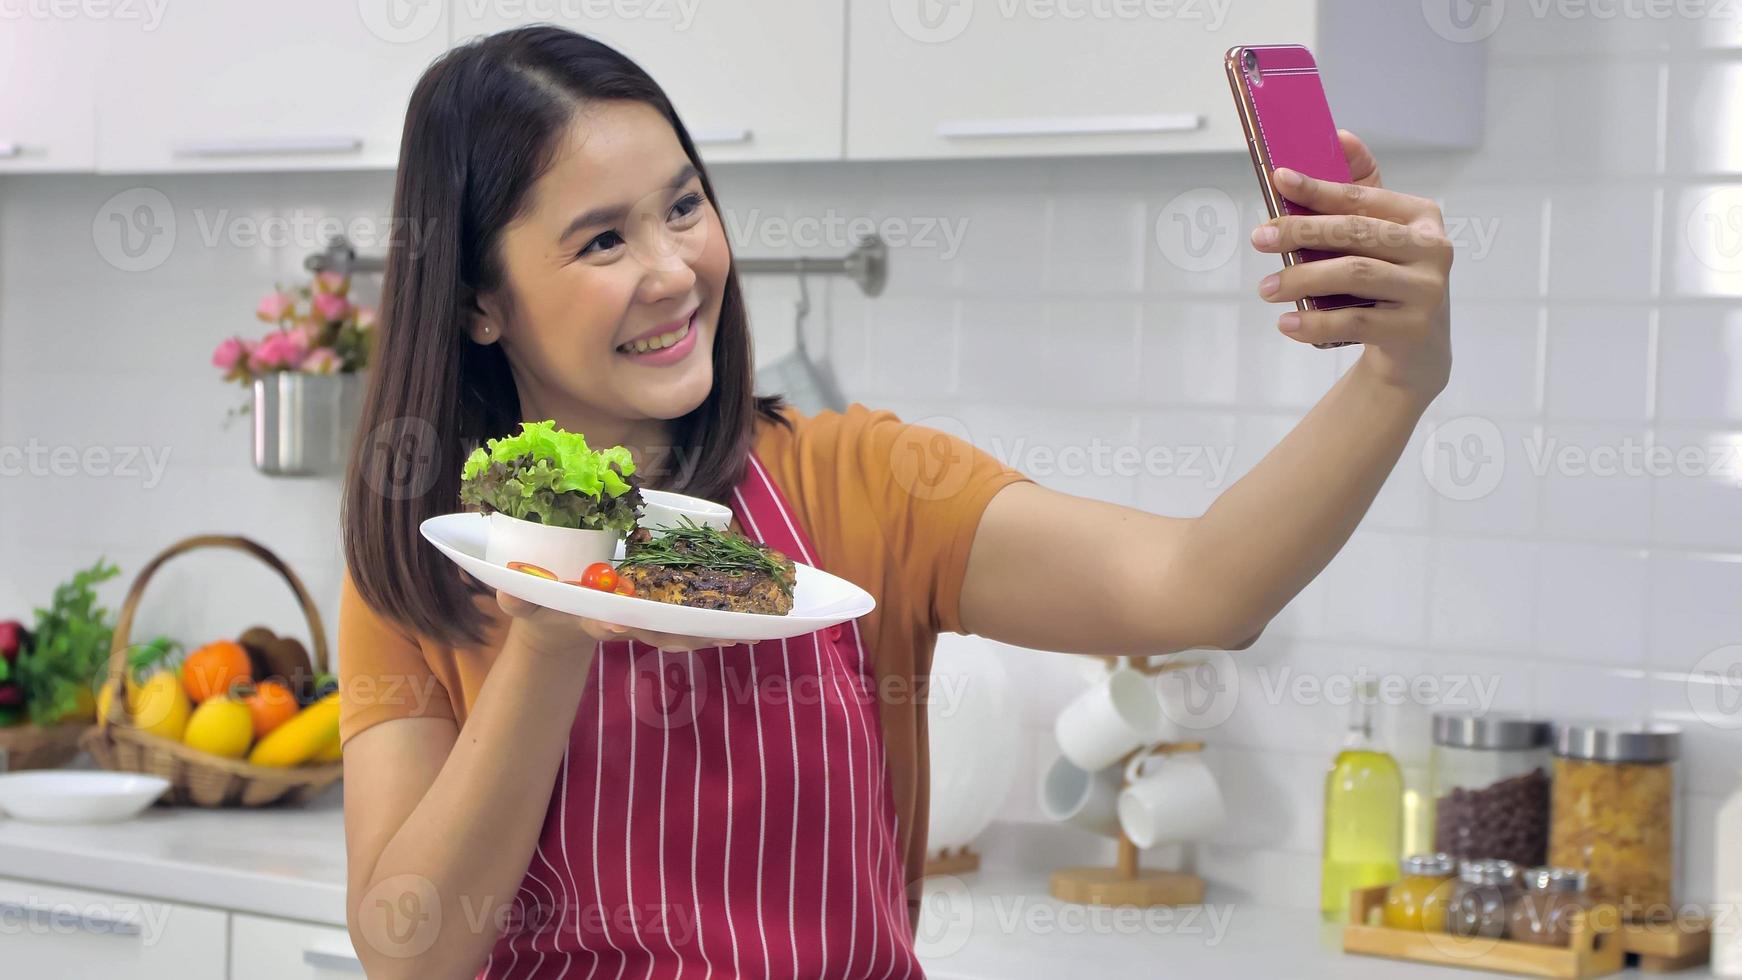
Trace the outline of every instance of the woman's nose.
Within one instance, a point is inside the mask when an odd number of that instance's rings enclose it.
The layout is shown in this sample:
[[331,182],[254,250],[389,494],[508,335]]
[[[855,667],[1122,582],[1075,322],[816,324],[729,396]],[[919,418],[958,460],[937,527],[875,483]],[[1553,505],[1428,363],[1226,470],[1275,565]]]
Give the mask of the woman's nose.
[[694,286],[698,278],[686,256],[675,252],[667,255],[646,257],[642,261],[644,272],[640,286],[641,300],[653,301],[687,294]]

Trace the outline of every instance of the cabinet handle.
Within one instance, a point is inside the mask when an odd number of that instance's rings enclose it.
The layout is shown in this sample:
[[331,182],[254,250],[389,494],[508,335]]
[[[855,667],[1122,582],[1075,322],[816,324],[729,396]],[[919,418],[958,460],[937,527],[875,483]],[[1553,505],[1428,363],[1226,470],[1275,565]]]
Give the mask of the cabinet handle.
[[949,139],[1073,135],[1139,134],[1188,131],[1198,129],[1202,123],[1202,117],[1196,114],[1174,114],[945,120],[936,125],[937,136]]
[[751,141],[753,134],[749,128],[731,128],[693,128],[689,131],[692,142],[699,145],[708,144],[744,143]]
[[107,916],[78,913],[69,906],[57,906],[28,903],[0,902],[0,917],[20,915],[33,921],[47,919],[51,924],[76,923],[78,929],[89,933],[125,936],[139,936],[142,932],[141,926],[137,923]]
[[305,965],[317,969],[341,972],[348,972],[361,974],[365,972],[358,958],[352,955],[313,949],[304,949],[302,958]]
[[274,138],[184,141],[174,145],[173,151],[177,156],[212,158],[259,156],[289,154],[332,154],[353,153],[361,150],[363,140],[355,137],[318,137],[314,138]]
[[16,143],[4,142],[0,142],[0,159],[9,159],[18,157],[23,154],[23,145]]

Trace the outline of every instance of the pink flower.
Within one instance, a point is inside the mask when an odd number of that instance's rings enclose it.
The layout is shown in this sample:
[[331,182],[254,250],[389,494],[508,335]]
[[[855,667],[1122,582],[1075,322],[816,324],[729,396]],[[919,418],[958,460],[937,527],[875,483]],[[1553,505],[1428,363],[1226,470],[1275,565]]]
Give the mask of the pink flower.
[[305,337],[307,347],[311,348],[319,346],[321,337],[326,331],[326,324],[319,318],[315,316],[298,317],[288,329],[301,333]]
[[283,292],[274,291],[262,299],[256,310],[257,317],[264,322],[277,323],[282,321],[294,312],[295,304],[295,298]]
[[274,332],[261,340],[254,350],[251,359],[251,367],[257,371],[286,370],[297,370],[308,353],[308,339],[301,331],[291,330]]
[[335,271],[323,271],[316,275],[314,283],[317,294],[328,294],[341,297],[345,296],[348,290],[349,280],[347,276]]
[[300,365],[300,370],[306,373],[321,374],[329,374],[336,373],[341,366],[341,361],[338,355],[332,348],[322,347],[309,352]]
[[368,306],[357,306],[356,311],[356,326],[358,330],[366,330],[373,329],[378,324],[378,314],[375,308]]
[[312,299],[312,305],[315,312],[323,322],[336,322],[342,320],[350,310],[350,305],[343,295],[335,293],[323,292],[316,292]]
[[232,337],[225,340],[219,344],[212,356],[212,365],[217,368],[227,373],[235,369],[238,364],[245,361],[247,354],[243,341],[239,338]]

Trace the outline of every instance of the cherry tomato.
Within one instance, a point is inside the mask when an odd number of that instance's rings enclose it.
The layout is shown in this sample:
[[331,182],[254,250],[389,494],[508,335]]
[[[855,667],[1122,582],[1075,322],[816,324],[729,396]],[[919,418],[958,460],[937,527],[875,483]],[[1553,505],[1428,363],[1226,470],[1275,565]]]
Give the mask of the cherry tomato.
[[632,597],[636,594],[633,584],[628,580],[619,576],[613,591],[617,594]]
[[557,576],[548,570],[531,563],[515,561],[510,561],[505,564],[507,568],[550,580],[557,580]]
[[618,582],[618,576],[614,567],[607,562],[595,562],[585,569],[581,578],[581,584],[586,587],[608,592],[614,590]]

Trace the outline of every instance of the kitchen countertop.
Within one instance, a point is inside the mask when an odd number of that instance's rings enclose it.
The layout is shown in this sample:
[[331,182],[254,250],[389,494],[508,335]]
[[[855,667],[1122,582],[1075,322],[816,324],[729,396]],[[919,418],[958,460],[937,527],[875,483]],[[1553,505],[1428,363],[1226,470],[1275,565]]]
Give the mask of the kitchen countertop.
[[0,876],[342,926],[345,922],[345,856],[341,791],[336,787],[302,808],[222,809],[151,807],[132,820],[109,824],[41,824],[0,817]]
[[[1205,975],[1287,977],[1292,980],[1492,977],[1496,974],[1341,954],[1335,929],[1323,926],[1312,912],[1239,902],[1212,903],[1197,909],[1112,909],[1067,904],[1048,896],[1045,873],[989,870],[928,881],[927,910],[916,942],[931,980],[1005,980],[1022,977],[1200,976]],[[149,809],[136,820],[108,825],[41,825],[0,818],[0,875],[344,927],[344,854],[341,797],[336,789],[304,808],[255,810]],[[1698,969],[1675,975],[1690,980],[1712,976]]]

